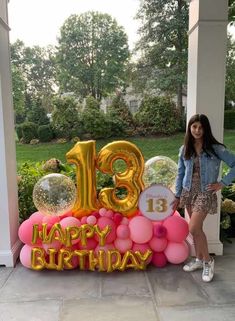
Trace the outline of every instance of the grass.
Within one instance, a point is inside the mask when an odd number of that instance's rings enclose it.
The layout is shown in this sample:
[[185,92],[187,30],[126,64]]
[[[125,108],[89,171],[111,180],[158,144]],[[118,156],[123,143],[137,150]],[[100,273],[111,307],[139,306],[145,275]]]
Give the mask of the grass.
[[[168,137],[150,137],[123,139],[134,143],[142,152],[144,156],[145,161],[152,157],[157,156],[167,156],[171,158],[176,162],[178,158],[178,152],[179,148],[182,144],[184,135],[183,133],[179,133]],[[22,163],[27,161],[36,162],[47,160],[51,158],[55,158],[59,159],[63,162],[66,162],[65,154],[73,147],[73,143],[58,144],[54,143],[47,143],[35,145],[22,145],[17,143],[16,148],[17,158],[17,162],[18,166]],[[227,147],[229,149],[235,153],[235,130],[227,130],[224,134],[224,143]],[[110,142],[117,140],[117,139],[108,139],[104,140],[97,140],[96,144],[97,152],[104,146]]]

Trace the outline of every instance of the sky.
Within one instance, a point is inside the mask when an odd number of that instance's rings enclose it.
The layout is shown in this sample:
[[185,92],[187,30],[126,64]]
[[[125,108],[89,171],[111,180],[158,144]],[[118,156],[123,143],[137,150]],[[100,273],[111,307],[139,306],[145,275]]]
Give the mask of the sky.
[[9,23],[11,29],[10,34],[10,39],[11,43],[15,42],[18,39],[22,40],[26,46],[32,46],[37,45],[41,46],[54,45],[57,43],[56,37],[59,36],[59,31],[65,20],[72,14],[79,14],[91,10],[109,14],[116,19],[119,25],[123,26],[128,36],[130,49],[134,49],[134,44],[138,38],[137,32],[138,26],[138,22],[134,18],[137,12],[140,0],[10,0],[8,7]]

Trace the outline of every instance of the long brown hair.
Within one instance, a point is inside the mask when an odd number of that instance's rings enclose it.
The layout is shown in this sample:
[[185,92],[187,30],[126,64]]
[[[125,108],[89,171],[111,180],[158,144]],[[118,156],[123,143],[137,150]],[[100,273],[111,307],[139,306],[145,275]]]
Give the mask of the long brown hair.
[[190,118],[187,128],[187,129],[184,141],[184,155],[185,159],[189,159],[194,155],[196,155],[196,152],[194,148],[194,144],[195,140],[191,133],[191,125],[196,122],[200,122],[202,126],[203,130],[203,143],[202,147],[203,151],[207,153],[208,156],[212,154],[216,155],[217,156],[214,150],[212,145],[214,144],[218,144],[224,146],[224,145],[217,141],[213,135],[211,129],[210,123],[208,118],[206,115],[202,114],[196,114]]

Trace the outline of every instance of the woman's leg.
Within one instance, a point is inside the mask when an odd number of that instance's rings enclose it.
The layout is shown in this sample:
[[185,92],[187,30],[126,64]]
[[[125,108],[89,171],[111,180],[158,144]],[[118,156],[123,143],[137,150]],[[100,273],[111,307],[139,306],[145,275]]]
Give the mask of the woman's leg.
[[204,213],[192,212],[190,216],[189,229],[189,230],[193,237],[195,246],[196,256],[199,259],[201,259],[205,261],[210,261],[210,256],[208,251],[208,247],[207,240],[205,233],[203,231],[203,222],[208,214]]

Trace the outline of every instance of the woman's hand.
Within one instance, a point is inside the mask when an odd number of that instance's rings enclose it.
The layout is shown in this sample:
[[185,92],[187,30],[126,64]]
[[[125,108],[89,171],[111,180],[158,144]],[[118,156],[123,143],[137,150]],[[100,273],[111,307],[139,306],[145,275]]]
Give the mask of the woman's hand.
[[180,198],[176,198],[175,196],[175,198],[171,203],[171,205],[174,213],[176,211],[178,207],[180,202]]
[[207,192],[208,191],[216,192],[223,188],[223,184],[218,182],[216,183],[208,184],[206,188]]

